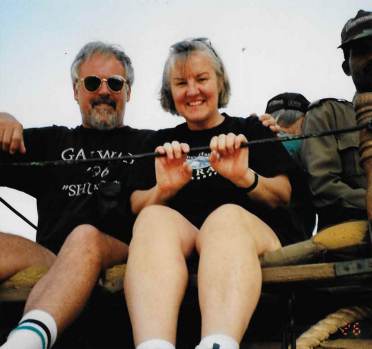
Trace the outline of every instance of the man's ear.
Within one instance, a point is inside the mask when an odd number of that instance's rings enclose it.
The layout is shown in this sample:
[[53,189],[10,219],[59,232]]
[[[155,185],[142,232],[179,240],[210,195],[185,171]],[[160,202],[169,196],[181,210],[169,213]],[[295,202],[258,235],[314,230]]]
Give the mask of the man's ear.
[[126,92],[126,97],[127,95],[126,101],[129,101],[130,100],[131,92],[131,87],[127,85]]
[[351,74],[349,64],[346,60],[342,63],[342,68],[344,72],[347,76],[350,76]]
[[78,94],[77,83],[74,83],[73,86],[74,95],[74,99],[78,102]]

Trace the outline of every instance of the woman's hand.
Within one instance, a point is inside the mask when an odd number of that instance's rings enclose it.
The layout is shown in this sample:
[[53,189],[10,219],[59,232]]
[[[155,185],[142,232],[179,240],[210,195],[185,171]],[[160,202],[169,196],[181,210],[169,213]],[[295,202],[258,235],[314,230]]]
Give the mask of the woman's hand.
[[226,134],[228,135],[222,134],[211,139],[210,146],[211,150],[210,161],[211,166],[222,176],[228,179],[236,185],[236,186],[244,188],[249,187],[254,181],[254,173],[249,168],[249,151],[248,147],[241,147],[242,144],[247,143],[246,137],[242,134],[236,135],[232,133]]
[[178,193],[177,192],[191,180],[192,176],[192,168],[186,161],[186,155],[190,149],[186,143],[181,143],[174,141],[171,143],[166,143],[162,146],[158,146],[155,151],[164,156],[156,157],[155,161],[156,183],[152,188],[145,190],[137,190],[133,192],[130,199],[132,212],[137,214],[145,207],[151,205],[166,205],[168,200]]
[[157,183],[156,186],[160,196],[164,200],[166,200],[173,196],[192,179],[192,168],[186,161],[186,155],[190,149],[188,144],[184,143],[180,143],[176,140],[171,143],[166,143],[162,146],[157,147],[155,151],[165,156],[157,157],[155,161],[156,179]]

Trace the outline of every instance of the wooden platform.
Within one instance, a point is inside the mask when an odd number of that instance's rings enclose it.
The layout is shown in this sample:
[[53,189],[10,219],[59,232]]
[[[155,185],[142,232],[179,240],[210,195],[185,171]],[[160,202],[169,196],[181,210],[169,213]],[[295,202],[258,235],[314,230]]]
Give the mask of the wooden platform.
[[[267,268],[263,270],[263,282],[270,284],[305,281],[308,280],[325,280],[335,278],[335,271],[333,263],[325,263],[323,264],[313,264],[307,265]],[[32,267],[18,273],[6,281],[0,284],[0,301],[20,301],[25,300],[34,285],[47,271],[45,268],[36,267]],[[122,264],[109,269],[105,272],[105,277],[101,282],[103,288],[112,293],[119,291],[123,288],[123,279],[126,265]],[[196,277],[191,275],[191,282],[196,284]]]
[[[271,312],[275,308],[275,314],[271,313],[271,320],[275,322],[279,331],[283,331],[288,338],[287,345],[272,342],[272,346],[267,346],[263,343],[253,344],[251,335],[256,331],[253,323],[253,332],[247,333],[247,339],[242,342],[242,349],[275,348],[289,348],[291,341],[302,333],[300,329],[304,324],[301,314],[305,315],[307,321],[315,314],[316,319],[312,319],[305,324],[311,325],[327,314],[329,303],[336,299],[340,293],[341,298],[345,297],[350,302],[349,294],[353,300],[361,301],[363,295],[368,295],[368,299],[372,299],[372,257],[344,262],[319,263],[278,267],[263,268],[262,272],[263,280],[263,291],[260,303],[263,309],[266,297],[267,304],[260,317],[260,305],[256,311],[255,315],[258,324],[267,323],[267,308]],[[35,283],[48,271],[44,268],[32,267],[16,274],[0,284],[0,305],[10,305],[25,301]],[[104,277],[100,281],[100,288],[110,298],[116,299],[120,296],[121,301],[124,302],[122,297],[123,281],[126,265],[122,264],[109,269],[105,273]],[[329,349],[334,348],[355,349],[372,348],[372,343],[368,340],[339,340],[325,342],[317,349]],[[196,275],[190,275],[190,291],[195,294],[197,285]],[[269,339],[270,335],[267,327],[263,337]],[[256,332],[258,338],[262,338],[262,334]],[[313,302],[317,303],[320,308],[314,306]],[[324,291],[328,294],[324,298]],[[315,299],[316,293],[319,299]],[[309,301],[309,297],[315,298]]]
[[[321,263],[279,267],[263,268],[262,273],[264,286],[283,285],[291,286],[295,285],[311,284],[315,286],[322,282],[332,281],[335,284],[338,279],[342,284],[345,279],[349,282],[352,280],[362,280],[367,279],[372,281],[372,258],[344,262],[326,263]],[[21,301],[26,299],[33,286],[47,271],[45,268],[35,267],[31,267],[18,273],[6,281],[0,283],[0,301]],[[122,290],[123,286],[123,280],[126,264],[122,264],[113,267],[107,270],[104,277],[100,282],[102,287],[109,292],[113,293]],[[191,283],[196,285],[196,275],[191,275]]]

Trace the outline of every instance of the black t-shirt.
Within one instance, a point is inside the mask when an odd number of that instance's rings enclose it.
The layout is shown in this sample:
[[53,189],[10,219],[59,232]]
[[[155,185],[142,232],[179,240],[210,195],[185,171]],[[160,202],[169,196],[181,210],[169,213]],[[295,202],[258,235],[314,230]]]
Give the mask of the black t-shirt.
[[[209,152],[190,154],[187,160],[192,164],[193,170],[192,180],[184,187],[167,204],[182,214],[195,225],[199,228],[210,213],[223,204],[230,203],[238,204],[259,217],[269,225],[277,234],[283,244],[287,244],[299,240],[298,235],[294,232],[290,217],[287,211],[281,208],[273,209],[265,205],[251,200],[243,189],[237,187],[231,182],[218,174],[208,163]],[[207,130],[195,131],[190,130],[185,123],[174,128],[159,130],[148,139],[144,146],[143,151],[154,151],[157,146],[167,142],[175,140],[187,143],[191,147],[208,146],[212,137],[216,135],[232,133],[237,134],[242,133],[250,140],[275,137],[272,131],[262,125],[258,118],[253,116],[246,118],[231,117],[223,113],[225,120],[216,127]],[[290,175],[295,165],[282,144],[273,142],[249,146],[249,166],[260,175],[267,177],[271,177],[281,174]],[[144,190],[152,187],[156,184],[154,159],[144,159],[137,162],[135,169],[132,173],[130,181],[131,190]]]
[[[37,167],[1,167],[0,185],[20,190],[33,196],[37,199],[38,221],[38,228],[36,239],[39,243],[57,253],[67,236],[77,225],[85,223],[92,224],[106,232],[124,241],[128,242],[130,238],[132,218],[129,206],[127,186],[128,173],[134,161],[123,160],[119,162],[108,162],[85,163],[76,165]],[[11,155],[0,151],[0,163],[63,160],[80,160],[94,158],[110,158],[133,154],[138,152],[144,139],[154,131],[133,129],[127,126],[109,131],[101,131],[85,128],[81,126],[71,129],[65,127],[53,126],[52,127],[25,129],[24,136],[27,151],[25,155]],[[116,217],[106,214],[100,205],[102,200],[97,200],[103,196],[98,189],[105,183],[110,183],[114,181],[119,181],[123,189],[121,193],[121,209],[122,217]],[[115,224],[111,219],[116,219]]]

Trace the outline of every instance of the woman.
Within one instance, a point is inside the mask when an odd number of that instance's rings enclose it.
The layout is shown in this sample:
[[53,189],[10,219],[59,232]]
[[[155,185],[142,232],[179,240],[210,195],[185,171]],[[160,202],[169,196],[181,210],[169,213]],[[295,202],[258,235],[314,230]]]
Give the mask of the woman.
[[[248,140],[274,136],[256,117],[234,118],[219,112],[218,108],[226,106],[229,98],[230,87],[223,63],[209,42],[204,39],[193,39],[180,42],[172,46],[164,69],[161,93],[161,103],[164,109],[185,118],[185,123],[171,129],[160,130],[149,140],[146,150],[155,150],[164,156],[150,162],[142,161],[133,178],[134,191],[131,197],[132,210],[139,215],[134,228],[124,285],[128,307],[132,323],[135,343],[138,349],[163,348],[175,348],[178,313],[184,295],[188,277],[187,261],[195,250],[199,254],[198,277],[199,300],[202,318],[201,341],[198,348],[237,348],[247,327],[260,295],[261,285],[261,271],[258,256],[265,252],[280,248],[280,241],[268,224],[279,229],[285,219],[277,220],[278,212],[276,208],[287,204],[290,199],[291,187],[287,174],[291,167],[291,161],[281,144],[270,143],[249,148],[240,146]],[[203,152],[188,155],[190,148],[210,144],[211,154]]]

